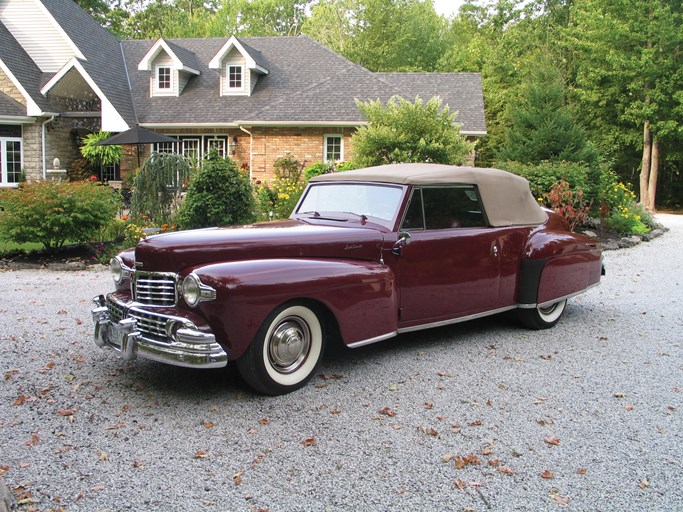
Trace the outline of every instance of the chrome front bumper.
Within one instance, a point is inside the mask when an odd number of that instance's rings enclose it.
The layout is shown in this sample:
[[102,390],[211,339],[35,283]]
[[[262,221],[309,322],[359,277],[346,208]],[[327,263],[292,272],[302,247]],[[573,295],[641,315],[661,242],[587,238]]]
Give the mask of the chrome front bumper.
[[[139,356],[148,359],[173,365],[187,367],[218,368],[227,366],[228,356],[225,350],[217,343],[213,334],[201,331],[189,320],[171,315],[156,313],[150,315],[149,310],[119,302],[110,295],[107,300],[101,295],[92,299],[96,307],[91,311],[94,323],[94,342],[100,347],[109,347],[119,352],[124,359],[132,360]],[[117,321],[111,318],[111,313],[107,305],[106,300],[112,301],[118,311],[123,312],[123,318]],[[149,330],[149,316],[154,316],[154,327],[156,332]]]

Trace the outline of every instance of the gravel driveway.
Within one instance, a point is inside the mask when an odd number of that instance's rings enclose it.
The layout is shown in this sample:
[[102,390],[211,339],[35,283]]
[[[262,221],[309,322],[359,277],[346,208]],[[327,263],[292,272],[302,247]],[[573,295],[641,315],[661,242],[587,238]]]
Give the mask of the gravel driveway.
[[570,301],[565,317],[554,329],[538,332],[526,331],[505,315],[407,335],[364,348],[329,350],[320,374],[306,388],[292,394],[273,398],[254,395],[241,384],[234,370],[187,370],[140,360],[126,364],[109,351],[97,348],[91,340],[90,297],[113,288],[107,272],[101,269],[73,272],[30,270],[0,272],[0,472],[19,510],[251,511],[602,510],[683,510],[683,216],[661,216],[659,220],[672,229],[664,236],[631,249],[605,252],[607,275],[600,286]]

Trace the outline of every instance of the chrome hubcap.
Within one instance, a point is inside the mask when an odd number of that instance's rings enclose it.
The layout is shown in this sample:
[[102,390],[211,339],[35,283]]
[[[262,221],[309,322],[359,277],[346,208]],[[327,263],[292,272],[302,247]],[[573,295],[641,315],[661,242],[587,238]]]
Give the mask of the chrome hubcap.
[[281,321],[273,331],[270,337],[268,345],[269,349],[269,359],[270,363],[275,370],[280,373],[286,374],[294,372],[301,367],[308,355],[311,343],[311,338],[310,331],[307,324],[301,319],[297,317],[287,317]]

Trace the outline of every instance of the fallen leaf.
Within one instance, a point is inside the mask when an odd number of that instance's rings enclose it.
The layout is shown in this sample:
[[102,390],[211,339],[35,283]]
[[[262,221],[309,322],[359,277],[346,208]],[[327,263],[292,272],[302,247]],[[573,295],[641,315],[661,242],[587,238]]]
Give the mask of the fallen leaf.
[[4,379],[7,380],[11,380],[12,378],[20,373],[21,373],[19,369],[11,369],[5,372]]
[[538,356],[542,359],[545,360],[549,360],[553,358],[553,354],[547,354],[545,355]]
[[501,466],[497,468],[497,471],[507,475],[512,475],[515,473],[514,472],[510,467],[506,466]]
[[211,421],[207,420],[205,420],[202,425],[203,425],[203,427],[208,429],[209,428],[213,428],[215,425],[216,424]]
[[329,411],[330,414],[340,414],[342,411],[340,409],[334,408]]
[[447,463],[454,459],[455,457],[455,455],[449,454],[442,456],[441,460],[443,461],[441,462]]
[[545,470],[540,474],[541,478],[548,479],[552,479],[554,478],[554,474],[550,471],[549,470]]
[[261,425],[266,425],[270,424],[270,421],[266,418],[261,418],[258,423]]
[[398,385],[396,384],[391,384],[389,387],[389,391],[397,391],[398,389]]
[[140,469],[144,468],[144,464],[141,462],[137,460],[134,460],[132,466],[135,468]]
[[27,399],[25,395],[21,394],[13,403],[13,405],[18,406],[19,406],[23,405],[26,401]]
[[418,428],[419,429],[417,430],[426,435],[434,437],[438,437],[438,432],[434,429],[430,427],[426,427],[422,426]]
[[427,402],[426,401],[424,405],[426,410],[430,410],[433,409],[433,403]]
[[647,477],[645,479],[644,477],[638,485],[641,489],[645,489],[649,487],[650,486],[650,482]]
[[103,491],[107,488],[103,485],[99,485],[91,488],[92,493],[93,492],[98,492]]
[[578,468],[577,471],[577,473],[581,475],[585,475],[587,472],[587,470],[583,468]]
[[548,444],[553,446],[557,446],[560,444],[560,440],[557,437],[553,436],[552,437],[548,437],[544,438],[544,442]]
[[488,448],[487,448],[482,451],[482,454],[488,456],[486,455],[491,455],[495,453],[492,449]]
[[233,479],[236,486],[237,486],[241,485],[242,481],[242,479],[243,471],[240,471],[233,474]]
[[378,410],[379,415],[380,414],[385,415],[390,417],[394,417],[398,414],[397,413],[388,407],[384,407]]
[[98,459],[101,461],[106,461],[108,460],[108,456],[104,451],[100,451],[100,453]]
[[201,451],[203,450],[198,450],[194,455],[194,457],[192,458],[199,459],[204,459],[208,457],[206,453],[207,452]]
[[612,395],[616,398],[624,398],[626,395],[626,393],[622,392],[616,392]]
[[631,411],[634,409],[634,405],[629,403],[627,405],[626,403],[625,409],[630,412]]
[[488,461],[488,464],[494,467],[496,467],[500,465],[501,461],[498,459],[492,459]]
[[57,411],[58,415],[66,417],[71,416],[73,416],[76,412],[76,410],[74,409],[60,409]]
[[468,422],[468,426],[472,427],[481,426],[482,424],[481,420],[476,420],[469,423]]
[[299,443],[306,447],[309,447],[317,444],[316,439],[312,437],[310,438],[306,438]]
[[460,480],[456,479],[454,482],[455,485],[458,489],[463,490],[467,487],[467,484],[464,482]]
[[437,374],[438,376],[443,377],[447,377],[449,378],[453,376],[448,372],[446,371],[438,371]]
[[565,506],[569,503],[570,499],[568,496],[561,496],[558,491],[554,490],[553,490],[549,492],[549,497],[556,503],[562,506]]

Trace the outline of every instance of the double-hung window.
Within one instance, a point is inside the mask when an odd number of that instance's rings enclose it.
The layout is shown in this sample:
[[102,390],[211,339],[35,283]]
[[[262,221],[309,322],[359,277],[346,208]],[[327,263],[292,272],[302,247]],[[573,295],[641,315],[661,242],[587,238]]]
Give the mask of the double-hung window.
[[173,88],[172,77],[172,71],[170,66],[157,66],[156,71],[156,89],[160,92],[171,92]]
[[241,90],[243,86],[243,69],[241,65],[227,65],[227,71],[228,89],[233,90]]
[[336,162],[343,161],[343,136],[335,134],[324,135],[324,162]]
[[22,170],[22,146],[21,127],[12,125],[0,125],[0,186],[12,186],[20,182]]

